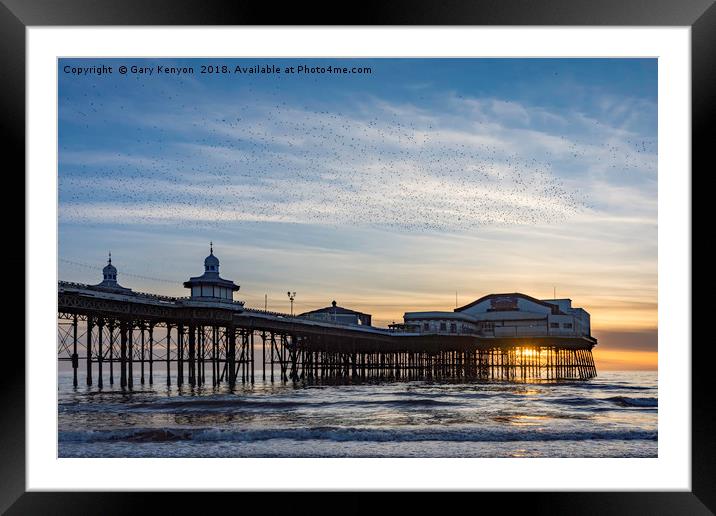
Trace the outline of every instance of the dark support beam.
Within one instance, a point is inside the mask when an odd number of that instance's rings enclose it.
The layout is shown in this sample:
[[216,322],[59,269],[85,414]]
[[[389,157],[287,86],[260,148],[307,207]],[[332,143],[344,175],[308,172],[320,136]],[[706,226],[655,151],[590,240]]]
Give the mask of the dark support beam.
[[234,327],[230,326],[228,329],[229,333],[228,352],[228,361],[229,383],[230,388],[233,388],[235,386],[236,378],[236,370],[235,366],[236,352],[236,332]]
[[153,346],[154,342],[153,337],[154,323],[150,323],[148,330],[149,346],[149,384],[153,386],[153,364],[154,350]]
[[180,323],[177,328],[177,386],[180,387],[183,385],[184,369],[184,326]]
[[193,323],[189,323],[189,336],[188,364],[189,368],[188,375],[189,386],[195,386],[196,380],[195,374],[196,370],[195,366],[196,342],[196,327]]
[[74,314],[73,319],[73,352],[72,357],[73,379],[73,386],[76,387],[78,386],[78,362],[79,362],[77,349],[78,343],[78,318],[77,314]]
[[127,385],[126,368],[127,346],[127,324],[125,320],[120,323],[120,386],[124,389]]
[[100,318],[97,323],[98,333],[98,353],[97,357],[98,367],[98,373],[97,384],[100,389],[103,387],[103,335],[104,321]]
[[133,347],[134,341],[133,337],[134,331],[134,321],[129,319],[128,324],[128,328],[127,351],[126,357],[127,361],[127,387],[132,390],[133,387]]
[[109,377],[110,385],[114,385],[114,355],[115,333],[114,335],[115,324],[113,318],[108,322],[109,342]]
[[144,386],[145,380],[145,326],[144,321],[140,321],[141,342],[140,345],[140,384]]
[[166,381],[167,387],[171,387],[171,366],[170,368],[171,362],[171,325],[167,323],[166,330]]
[[91,387],[92,383],[92,330],[93,324],[92,317],[88,315],[87,320],[86,345],[86,362],[87,366],[86,377],[86,384]]
[[262,331],[262,378],[265,382],[266,378],[266,333]]
[[250,378],[252,385],[255,381],[254,374],[255,365],[254,354],[254,331],[252,330],[250,335],[249,350],[249,357],[251,361],[251,373]]

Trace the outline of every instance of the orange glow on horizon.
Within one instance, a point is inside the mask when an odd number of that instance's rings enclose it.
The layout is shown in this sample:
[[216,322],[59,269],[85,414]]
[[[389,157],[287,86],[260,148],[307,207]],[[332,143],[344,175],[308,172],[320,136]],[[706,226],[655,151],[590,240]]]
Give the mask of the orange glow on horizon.
[[637,351],[622,349],[600,349],[597,347],[592,351],[597,371],[602,370],[657,370],[658,364],[658,351]]

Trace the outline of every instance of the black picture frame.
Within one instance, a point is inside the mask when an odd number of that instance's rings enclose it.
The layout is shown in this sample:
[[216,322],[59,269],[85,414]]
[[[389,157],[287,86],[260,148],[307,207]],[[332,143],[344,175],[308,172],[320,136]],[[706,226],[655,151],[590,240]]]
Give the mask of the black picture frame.
[[[0,123],[5,161],[15,157],[16,170],[25,170],[25,31],[28,26],[143,25],[456,25],[691,26],[692,116],[692,169],[707,173],[713,146],[707,129],[716,111],[716,7],[713,0],[452,0],[437,2],[422,0],[384,2],[362,1],[348,15],[337,12],[336,4],[294,3],[279,7],[271,3],[187,0],[71,0],[0,0],[0,69],[3,74]],[[691,492],[479,493],[479,504],[486,508],[509,500],[509,510],[524,509],[533,514],[711,514],[716,510],[716,455],[714,451],[716,428],[710,387],[711,369],[707,346],[692,345],[692,488]],[[160,502],[165,512],[185,513],[196,503],[206,508],[206,500],[176,493],[138,495],[117,493],[27,493],[25,487],[25,354],[17,352],[0,363],[2,414],[0,454],[0,510],[12,514],[119,514],[141,509],[145,503]],[[311,503],[312,511],[364,512],[373,508],[370,494],[349,493],[346,499],[338,500],[324,494],[319,507]],[[272,495],[272,505],[286,509],[307,506],[295,492],[290,497]],[[206,493],[218,507],[229,496],[243,497],[239,507],[262,501],[259,494],[218,495]],[[411,506],[426,508],[424,495],[417,493],[404,501],[403,513]],[[25,253],[11,253],[10,269],[18,270],[25,265]],[[16,186],[24,192],[24,180]],[[13,367],[5,365],[11,358]]]

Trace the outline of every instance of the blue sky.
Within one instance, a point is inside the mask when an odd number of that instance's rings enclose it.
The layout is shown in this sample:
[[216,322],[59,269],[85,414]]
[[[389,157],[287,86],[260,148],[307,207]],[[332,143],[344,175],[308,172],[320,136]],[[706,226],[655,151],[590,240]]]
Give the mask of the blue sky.
[[[69,60],[59,62],[59,225],[60,279],[99,282],[99,272],[76,263],[102,265],[110,248],[124,285],[138,290],[185,296],[180,281],[199,272],[211,239],[222,262],[222,274],[242,285],[237,297],[259,307],[268,293],[270,309],[288,310],[287,290],[297,290],[297,310],[323,307],[335,298],[343,305],[372,312],[379,325],[400,319],[404,310],[453,308],[456,289],[461,303],[490,292],[520,291],[542,298],[551,297],[552,289],[592,312],[594,328],[606,332],[652,332],[656,329],[657,61],[652,59],[431,59]],[[198,72],[202,64],[298,66],[370,66],[371,74],[261,74],[119,75],[117,66],[191,66]],[[102,65],[115,66],[115,74],[78,76],[63,73],[64,66]]]

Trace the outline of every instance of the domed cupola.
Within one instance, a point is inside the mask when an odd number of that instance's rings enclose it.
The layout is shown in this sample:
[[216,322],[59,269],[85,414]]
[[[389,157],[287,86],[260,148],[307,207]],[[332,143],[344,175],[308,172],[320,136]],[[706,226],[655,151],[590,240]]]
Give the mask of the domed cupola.
[[112,265],[111,252],[109,254],[108,261],[107,265],[103,269],[103,281],[107,282],[108,281],[116,283],[117,281],[117,271],[116,267]]
[[219,260],[213,253],[213,241],[210,245],[210,254],[205,258],[204,263],[205,270],[203,276],[192,277],[183,284],[185,288],[191,289],[191,294],[190,299],[196,301],[229,302],[233,302],[233,293],[241,288],[232,281],[224,279],[219,276]]
[[213,242],[210,242],[210,255],[207,256],[204,261],[205,273],[213,273],[218,274],[219,270],[219,264],[220,264],[219,260],[213,253]]
[[117,283],[117,269],[112,263],[111,251],[109,254],[107,265],[102,269],[103,273],[103,281],[95,286],[100,288],[125,292],[129,292],[132,290],[121,286]]

